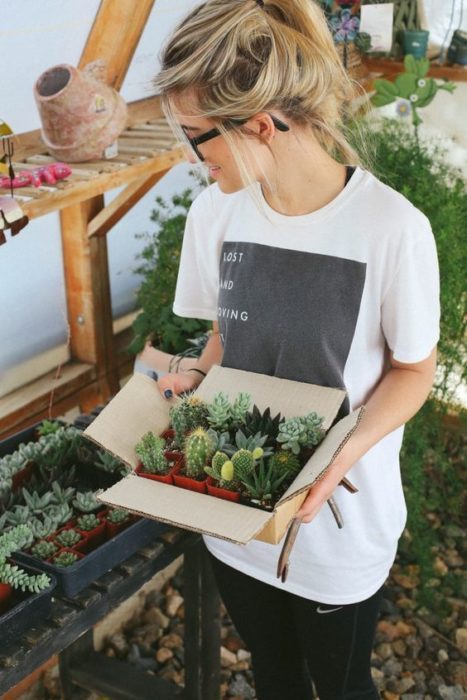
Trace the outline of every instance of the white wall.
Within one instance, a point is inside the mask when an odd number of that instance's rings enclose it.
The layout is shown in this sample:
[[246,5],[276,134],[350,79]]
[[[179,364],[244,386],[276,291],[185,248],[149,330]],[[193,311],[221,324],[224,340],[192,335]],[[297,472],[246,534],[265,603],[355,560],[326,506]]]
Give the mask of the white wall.
[[[66,302],[61,257],[61,245],[58,215],[54,213],[31,221],[27,228],[0,248],[0,273],[2,300],[0,307],[0,396],[8,386],[13,368],[38,354],[65,343],[67,335]],[[33,83],[43,71],[58,63],[77,64],[99,5],[99,0],[0,0],[0,64],[10,70],[2,70],[1,83],[0,116],[18,133],[40,128],[40,121],[33,97]],[[149,218],[156,194],[168,197],[189,185],[188,166],[179,165],[157,184],[108,235],[113,314],[118,317],[134,308],[134,298],[139,279],[131,272],[135,266],[135,257],[142,244],[135,240],[134,233],[154,230]],[[195,0],[157,0],[140,41],[122,88],[122,93],[127,102],[154,95],[151,81],[158,69],[157,55],[164,39],[178,20],[195,4]],[[106,194],[106,200],[110,201],[117,191]]]

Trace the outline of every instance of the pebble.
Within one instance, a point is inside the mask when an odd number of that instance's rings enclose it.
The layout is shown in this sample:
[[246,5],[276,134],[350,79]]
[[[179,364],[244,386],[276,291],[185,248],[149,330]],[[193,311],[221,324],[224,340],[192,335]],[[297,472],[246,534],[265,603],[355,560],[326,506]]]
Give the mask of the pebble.
[[179,647],[183,645],[183,640],[181,636],[175,633],[171,633],[164,636],[160,640],[159,645],[165,647],[169,649],[174,649]]
[[184,602],[182,596],[175,594],[170,596],[167,600],[166,604],[165,609],[166,614],[170,617],[174,617],[180,607]]
[[147,625],[155,625],[165,630],[169,627],[170,622],[170,618],[162,612],[158,607],[152,607],[144,611],[142,618],[143,622]]
[[234,678],[229,686],[229,695],[246,700],[251,700],[256,696],[253,689],[242,675],[238,674],[235,674]]
[[457,645],[462,652],[467,653],[467,627],[463,627],[455,630],[455,641]]
[[236,654],[230,651],[225,646],[221,646],[220,653],[221,665],[224,667],[228,667],[233,665],[237,663],[237,658]]
[[466,696],[464,691],[462,687],[458,685],[452,686],[440,685],[438,690],[442,700],[465,700]]
[[156,653],[155,657],[158,662],[162,664],[166,663],[169,659],[173,658],[174,654],[172,650],[169,648],[165,647],[161,647]]

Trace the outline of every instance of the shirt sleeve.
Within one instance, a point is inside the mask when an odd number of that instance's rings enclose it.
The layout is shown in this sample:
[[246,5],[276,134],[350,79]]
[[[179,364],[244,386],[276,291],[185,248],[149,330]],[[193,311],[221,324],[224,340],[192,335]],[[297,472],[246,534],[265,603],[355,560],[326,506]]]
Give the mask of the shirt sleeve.
[[216,242],[213,238],[213,232],[210,223],[210,214],[205,197],[201,195],[193,204],[188,214],[185,228],[173,309],[175,314],[183,317],[203,319],[213,321],[217,320],[217,306],[219,267]]
[[397,361],[411,363],[422,361],[427,358],[439,339],[440,306],[439,299],[439,273],[435,241],[427,219],[426,224],[419,230],[418,235],[413,236],[401,252],[397,269],[384,297],[381,310],[382,328],[389,347]]

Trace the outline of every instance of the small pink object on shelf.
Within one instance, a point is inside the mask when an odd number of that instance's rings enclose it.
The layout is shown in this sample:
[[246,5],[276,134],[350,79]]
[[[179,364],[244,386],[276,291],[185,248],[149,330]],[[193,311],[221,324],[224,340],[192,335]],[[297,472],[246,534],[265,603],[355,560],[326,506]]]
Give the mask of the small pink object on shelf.
[[72,173],[72,169],[65,163],[58,162],[48,165],[39,167],[32,170],[25,170],[21,171],[15,176],[13,180],[6,176],[0,177],[0,188],[18,188],[32,185],[39,188],[42,184],[54,184],[59,180],[67,178]]

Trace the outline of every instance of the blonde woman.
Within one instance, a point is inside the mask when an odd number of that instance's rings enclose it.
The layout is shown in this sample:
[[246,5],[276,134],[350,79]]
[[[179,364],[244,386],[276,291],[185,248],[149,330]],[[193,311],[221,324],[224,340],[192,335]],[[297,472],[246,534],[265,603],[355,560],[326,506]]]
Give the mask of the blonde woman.
[[[404,423],[414,415],[428,396],[434,376],[438,335],[438,277],[435,247],[428,220],[405,199],[362,168],[342,129],[343,111],[351,95],[351,86],[337,54],[320,8],[311,0],[209,0],[193,10],[172,35],[163,53],[161,71],[156,79],[168,117],[186,144],[190,162],[202,162],[215,182],[196,199],[188,217],[174,307],[178,315],[211,320],[215,329],[201,358],[187,371],[162,377],[158,386],[165,397],[196,388],[213,363],[310,383],[345,388],[348,396],[343,413],[366,404],[366,413],[359,428],[332,463],[324,478],[311,489],[300,511],[303,521],[294,549],[293,566],[284,585],[275,576],[280,547],[254,541],[244,547],[206,537],[222,599],[252,655],[257,696],[261,700],[310,700],[313,683],[321,700],[378,698],[370,673],[370,657],[383,585],[392,564],[406,515],[399,468],[399,453]],[[325,503],[334,493],[346,525],[340,531]],[[346,474],[360,491],[354,496],[336,486]]]

